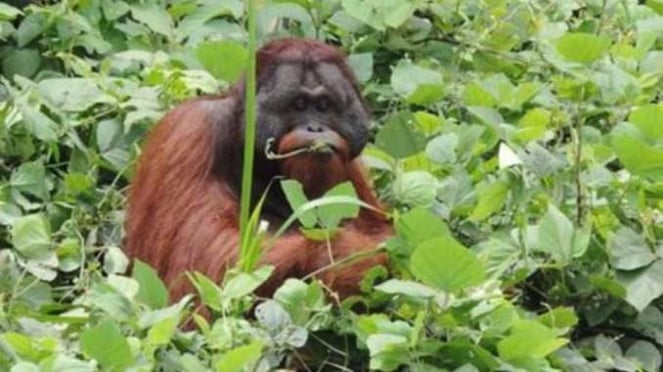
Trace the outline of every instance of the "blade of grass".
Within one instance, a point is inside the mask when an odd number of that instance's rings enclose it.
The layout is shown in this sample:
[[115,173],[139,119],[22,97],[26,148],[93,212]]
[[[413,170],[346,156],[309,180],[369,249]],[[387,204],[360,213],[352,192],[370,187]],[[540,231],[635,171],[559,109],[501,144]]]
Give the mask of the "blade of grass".
[[256,81],[255,72],[256,74],[256,38],[255,15],[255,0],[246,0],[247,5],[248,57],[245,85],[245,132],[243,160],[243,172],[241,190],[240,213],[240,230],[241,244],[239,248],[239,253],[240,261],[246,261],[242,259],[251,253],[251,244],[248,244],[248,238],[251,233],[251,224],[249,224],[249,219],[252,184],[256,122],[255,105]]

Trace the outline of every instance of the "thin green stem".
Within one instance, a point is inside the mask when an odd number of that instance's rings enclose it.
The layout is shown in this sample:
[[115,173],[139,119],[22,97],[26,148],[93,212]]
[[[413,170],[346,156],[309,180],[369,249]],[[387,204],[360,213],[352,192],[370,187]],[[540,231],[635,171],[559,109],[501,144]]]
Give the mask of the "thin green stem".
[[[256,125],[255,100],[256,90],[256,38],[255,15],[255,0],[247,0],[247,6],[248,54],[249,56],[247,65],[245,87],[245,132],[243,160],[243,173],[241,189],[240,218],[240,237],[248,236],[251,232],[247,231],[250,211],[254,155],[254,149]],[[243,246],[246,240],[241,238],[242,245],[240,248],[240,252],[244,253],[244,250],[250,248]]]

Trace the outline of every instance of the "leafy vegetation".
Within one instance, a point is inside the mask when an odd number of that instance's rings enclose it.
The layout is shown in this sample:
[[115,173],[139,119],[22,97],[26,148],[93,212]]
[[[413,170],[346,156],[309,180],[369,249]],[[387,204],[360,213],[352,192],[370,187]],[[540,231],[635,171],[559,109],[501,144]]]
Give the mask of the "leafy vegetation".
[[[109,370],[220,371],[265,370],[279,366],[315,370],[459,370],[578,370],[659,371],[662,365],[663,331],[663,5],[660,0],[548,0],[262,1],[257,8],[258,40],[291,35],[318,38],[339,44],[347,53],[375,115],[375,143],[363,152],[382,198],[391,205],[397,234],[384,246],[391,256],[391,276],[378,267],[363,281],[364,295],[338,304],[317,281],[288,280],[271,299],[258,302],[251,292],[271,274],[268,267],[237,273],[221,286],[193,273],[200,300],[169,304],[166,289],[150,267],[137,262],[127,277],[128,260],[121,251],[125,192],[144,135],[169,107],[192,96],[218,92],[241,76],[247,61],[244,2],[237,0],[67,0],[22,8],[0,3],[0,235],[0,370],[22,371]],[[345,212],[312,208],[298,216],[308,228],[323,220],[335,225]],[[218,315],[210,323],[192,310],[199,305]],[[288,193],[298,206],[305,202],[292,184]],[[201,328],[190,332],[177,327],[183,319]],[[331,198],[347,199],[345,191]]]

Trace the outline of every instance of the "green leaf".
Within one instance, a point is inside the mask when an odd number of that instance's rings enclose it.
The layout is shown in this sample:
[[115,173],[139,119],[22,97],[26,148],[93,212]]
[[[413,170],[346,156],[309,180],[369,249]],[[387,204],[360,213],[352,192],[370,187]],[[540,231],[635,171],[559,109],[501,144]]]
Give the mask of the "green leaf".
[[189,278],[192,284],[195,288],[199,296],[201,303],[213,310],[218,311],[222,310],[222,292],[220,287],[213,281],[202,273],[197,272],[193,272]]
[[144,24],[153,31],[161,34],[169,38],[174,35],[173,22],[172,18],[165,8],[156,3],[147,3],[143,4],[136,4],[131,6],[131,12],[134,19]]
[[414,127],[413,116],[408,112],[400,112],[391,116],[377,134],[375,144],[394,158],[402,159],[415,154],[423,150],[426,143],[425,139],[422,134],[416,131]]
[[589,230],[580,228],[576,230],[568,218],[553,204],[549,204],[548,210],[542,219],[538,227],[538,238],[536,247],[537,249],[550,254],[555,261],[561,264],[570,264],[573,258],[581,257],[585,252],[589,243]]
[[425,171],[412,171],[408,172],[403,172],[398,174],[392,185],[392,192],[395,199],[401,203],[414,207],[430,207],[435,201],[439,184],[437,178],[430,173]]
[[7,21],[12,20],[18,16],[24,13],[19,10],[19,9],[4,3],[0,3],[0,21]]
[[528,320],[520,320],[513,325],[509,336],[498,342],[497,347],[499,355],[505,360],[517,366],[525,366],[528,360],[543,358],[566,344],[569,340],[562,338],[557,338],[558,331],[549,328],[536,321]]
[[410,246],[416,247],[425,241],[439,237],[452,237],[449,229],[443,220],[426,209],[422,208],[414,208],[398,218],[395,225],[398,236],[404,238]]
[[348,56],[348,63],[352,68],[359,83],[364,83],[371,79],[373,72],[373,53],[358,53],[356,54],[352,54]]
[[17,218],[13,223],[11,231],[12,242],[15,248],[23,257],[35,259],[48,256],[51,252],[51,230],[50,225],[44,215],[40,214],[33,214]]
[[[305,194],[302,185],[298,182],[294,180],[282,180],[280,183],[281,187],[292,210],[296,210],[309,201]],[[315,211],[313,210],[301,213],[298,217],[298,219],[304,228],[313,228],[317,222],[317,217]]]
[[148,332],[146,341],[153,346],[160,346],[168,344],[175,333],[179,320],[179,316],[171,316],[159,321],[150,328]]
[[644,138],[653,141],[663,140],[663,125],[660,124],[663,117],[663,104],[651,104],[642,106],[636,108],[630,113],[628,121],[636,126],[641,132]]
[[131,8],[127,3],[123,1],[107,0],[102,0],[102,4],[101,8],[103,12],[104,16],[107,21],[114,21],[129,12]]
[[166,306],[168,302],[168,291],[166,287],[159,277],[155,270],[141,261],[136,259],[134,262],[132,276],[139,284],[140,288],[138,293],[136,296],[136,300],[145,304],[153,309],[161,308]]
[[16,169],[12,173],[9,184],[18,191],[30,194],[44,200],[48,200],[48,193],[45,167],[41,161],[35,161],[33,162],[27,162],[22,164]]
[[643,368],[644,371],[661,371],[662,358],[661,349],[646,341],[638,340],[632,344],[626,352],[624,356],[630,359],[638,361]]
[[95,359],[105,370],[116,371],[123,371],[133,364],[133,357],[128,343],[125,337],[121,334],[119,326],[114,322],[110,320],[106,320],[99,324],[82,332],[80,336],[80,343],[82,352],[91,358]]
[[409,0],[342,0],[342,5],[348,14],[357,19],[380,31],[384,31],[388,27],[396,28],[403,24],[412,14],[415,10],[417,5],[415,1]]
[[550,328],[565,329],[576,326],[578,322],[578,318],[575,313],[573,308],[569,307],[557,307],[543,314],[538,317],[538,321]]
[[[360,209],[359,205],[343,203],[344,204],[331,204],[322,206],[317,209],[317,214],[322,226],[326,228],[333,228],[337,227],[343,219],[353,218],[357,217]],[[335,186],[324,194],[324,198],[345,196],[346,197],[357,198],[356,192],[351,182],[345,182]]]
[[[89,361],[85,361],[79,360],[67,355],[60,354],[55,357],[52,364],[51,371],[59,371],[82,372],[93,372],[97,370],[95,366],[94,362]],[[43,363],[42,366],[43,369]]]
[[635,175],[647,177],[657,180],[663,180],[663,148],[655,147],[651,146],[646,140],[638,138],[634,135],[627,132],[627,125],[621,123],[613,130],[612,145],[619,159],[624,165],[628,171]]
[[537,107],[527,111],[520,119],[518,122],[518,128],[515,134],[516,138],[524,142],[529,142],[533,140],[541,139],[545,133],[551,121],[551,112],[545,109]]
[[112,118],[99,121],[96,127],[96,142],[100,152],[106,152],[114,148],[117,142],[122,135],[123,131],[122,122],[117,118]]
[[32,13],[22,20],[16,32],[17,43],[19,47],[23,47],[40,35],[51,25],[47,15],[44,13],[39,12],[37,13]]
[[238,372],[248,370],[253,370],[256,368],[251,368],[259,359],[261,357],[261,353],[263,346],[262,342],[257,340],[249,344],[235,348],[226,353],[215,363],[217,372]]
[[633,271],[626,272],[622,271],[617,271],[617,280],[626,287],[627,294],[626,301],[639,311],[643,311],[653,300],[663,295],[663,281],[660,279],[663,278],[663,259],[658,259],[648,267]]
[[375,287],[376,290],[392,295],[397,294],[409,297],[421,298],[428,299],[436,296],[440,293],[429,287],[413,281],[400,280],[396,279],[391,279],[376,286]]
[[245,70],[248,59],[248,54],[246,48],[242,45],[233,41],[207,41],[199,44],[196,50],[196,56],[205,69],[217,78],[229,82],[235,82]]
[[556,51],[563,57],[570,61],[582,63],[590,63],[602,57],[608,50],[611,44],[611,40],[607,37],[594,35],[585,33],[567,33],[556,41]]
[[112,97],[106,94],[97,86],[97,82],[93,79],[83,78],[57,78],[42,80],[37,84],[37,88],[42,95],[52,106],[67,112],[79,112],[84,111],[96,104],[100,103],[115,104],[116,100]]
[[234,299],[243,297],[250,294],[254,291],[269,278],[274,270],[273,266],[263,266],[251,273],[245,273],[243,272],[233,277],[226,283],[224,285],[222,289],[222,295],[224,299]]
[[315,312],[325,313],[332,307],[326,301],[325,294],[317,280],[309,284],[298,279],[289,278],[280,286],[274,294],[273,298],[281,304],[290,316],[294,325],[305,327],[313,331],[317,328],[323,325],[323,321],[326,317],[314,321],[311,317]]
[[9,78],[13,78],[14,75],[18,75],[30,78],[38,71],[41,64],[41,55],[37,50],[31,49],[22,49],[18,50],[14,50],[2,60],[2,73]]
[[54,142],[58,140],[57,129],[57,124],[49,117],[40,111],[38,107],[31,106],[27,104],[20,104],[19,108],[27,129],[31,133],[38,139],[47,143]]
[[492,183],[482,182],[477,185],[477,189],[476,191],[478,199],[477,204],[469,218],[474,221],[482,221],[502,209],[509,193],[509,185],[503,182],[497,181]]
[[442,76],[439,72],[417,65],[408,60],[401,60],[394,69],[391,76],[391,85],[395,92],[406,98],[411,103],[424,105],[435,102],[442,98],[444,94]]
[[[451,293],[479,284],[484,279],[484,268],[476,256],[450,236],[432,238],[419,244],[410,258],[410,269],[413,275],[426,284]],[[440,269],[443,263],[444,269]]]
[[456,160],[456,150],[459,140],[458,136],[454,133],[447,133],[434,138],[426,144],[426,156],[434,162],[441,164],[453,164]]
[[612,265],[616,268],[622,270],[631,270],[640,268],[648,265],[654,261],[656,257],[652,250],[648,247],[643,237],[627,227],[621,227],[612,238],[609,245],[611,250]]
[[377,333],[369,336],[366,342],[370,355],[370,364],[369,366],[371,370],[378,370],[389,371],[396,370],[399,366],[408,364],[409,360],[407,351],[408,347],[407,338],[401,335]]

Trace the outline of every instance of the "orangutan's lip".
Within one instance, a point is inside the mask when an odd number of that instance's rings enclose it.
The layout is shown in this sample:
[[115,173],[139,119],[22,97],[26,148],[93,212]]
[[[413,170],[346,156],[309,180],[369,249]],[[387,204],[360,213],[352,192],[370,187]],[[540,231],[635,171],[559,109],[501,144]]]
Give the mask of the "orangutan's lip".
[[297,151],[302,153],[306,153],[323,154],[323,155],[330,154],[334,154],[338,153],[338,148],[334,144],[329,141],[321,140],[315,140],[305,144],[298,146],[294,147],[288,150],[288,152]]

